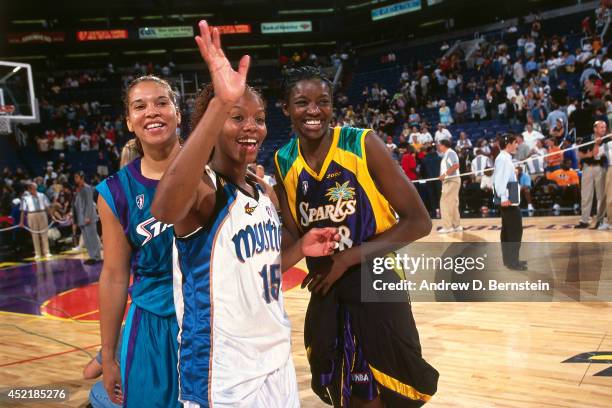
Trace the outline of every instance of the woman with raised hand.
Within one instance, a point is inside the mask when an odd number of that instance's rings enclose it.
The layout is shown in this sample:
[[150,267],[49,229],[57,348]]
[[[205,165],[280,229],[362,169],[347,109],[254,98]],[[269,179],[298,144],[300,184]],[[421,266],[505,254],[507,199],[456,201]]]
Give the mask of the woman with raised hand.
[[177,302],[184,305],[181,323],[179,358],[180,398],[187,407],[245,407],[288,408],[300,406],[295,372],[291,356],[290,323],[284,308],[280,274],[303,257],[328,255],[332,252],[338,238],[335,228],[317,229],[280,254],[280,222],[272,200],[255,178],[247,173],[247,165],[255,161],[259,147],[266,136],[265,104],[260,94],[245,83],[250,60],[246,55],[240,61],[238,70],[234,71],[221,48],[218,29],[209,30],[207,23],[202,20],[196,41],[210,72],[212,83],[200,92],[196,101],[191,135],[162,178],[152,208],[153,214],[164,222],[173,224],[176,238],[177,262],[181,275],[180,295]]

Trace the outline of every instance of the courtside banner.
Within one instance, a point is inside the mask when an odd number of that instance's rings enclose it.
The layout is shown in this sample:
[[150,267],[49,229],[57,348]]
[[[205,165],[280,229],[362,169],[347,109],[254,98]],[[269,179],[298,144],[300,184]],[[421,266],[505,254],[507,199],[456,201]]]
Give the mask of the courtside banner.
[[312,21],[291,21],[289,22],[267,22],[261,23],[261,33],[264,34],[290,33],[297,32],[312,32]]
[[179,38],[190,38],[194,36],[194,31],[192,26],[169,26],[167,27],[140,27],[138,30],[138,35],[139,39],[156,39]]
[[[362,257],[361,272],[361,299],[365,302],[394,302],[407,300],[429,302],[545,302],[572,301],[585,302],[612,301],[612,242],[588,242],[550,243],[546,242],[504,243],[476,242],[440,243],[414,243],[403,246],[399,250],[389,251],[379,244],[367,243],[361,245],[362,253],[377,254],[368,258]],[[512,252],[519,251],[519,259],[528,262],[525,270],[504,266],[504,252],[507,260]],[[360,273],[355,270],[346,273]]]
[[373,21],[375,21],[400,15],[416,11],[421,9],[421,0],[410,0],[398,3],[378,8],[371,10],[371,17]]

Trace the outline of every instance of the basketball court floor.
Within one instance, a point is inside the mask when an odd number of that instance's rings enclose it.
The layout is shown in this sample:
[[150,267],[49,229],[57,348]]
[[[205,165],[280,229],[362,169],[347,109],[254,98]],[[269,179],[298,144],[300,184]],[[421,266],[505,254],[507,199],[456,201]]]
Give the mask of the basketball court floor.
[[[559,302],[413,302],[412,307],[420,334],[424,357],[440,372],[439,390],[427,407],[612,407],[612,302]],[[101,265],[83,265],[82,254],[64,253],[48,261],[34,263],[29,259],[0,265],[0,390],[17,387],[68,388],[71,399],[60,403],[22,403],[0,400],[0,407],[86,407],[92,381],[82,380],[82,368],[99,350],[99,339],[97,282]],[[293,353],[303,408],[325,406],[310,390],[310,375],[303,345],[303,322],[309,294],[299,287],[306,266],[300,264],[284,275],[285,304],[292,322]],[[579,217],[524,217],[524,242],[558,242],[612,242],[612,231],[574,230]],[[446,235],[430,234],[423,242],[499,242],[499,218],[463,220],[465,232]],[[612,269],[612,263],[602,267]]]

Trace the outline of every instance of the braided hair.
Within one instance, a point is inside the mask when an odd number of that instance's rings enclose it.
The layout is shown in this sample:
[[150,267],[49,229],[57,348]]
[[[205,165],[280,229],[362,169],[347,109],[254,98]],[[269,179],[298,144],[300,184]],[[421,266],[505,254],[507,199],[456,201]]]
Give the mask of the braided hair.
[[290,94],[292,90],[298,82],[308,80],[318,80],[327,85],[330,90],[330,95],[333,99],[333,83],[321,72],[320,68],[312,66],[305,66],[294,68],[287,70],[283,77],[282,85],[281,86],[282,98],[285,103],[288,103]]

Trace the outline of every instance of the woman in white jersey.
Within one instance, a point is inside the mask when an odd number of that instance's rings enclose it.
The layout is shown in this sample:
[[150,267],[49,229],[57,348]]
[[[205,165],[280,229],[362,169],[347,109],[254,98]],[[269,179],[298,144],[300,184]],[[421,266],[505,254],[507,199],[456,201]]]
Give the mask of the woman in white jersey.
[[160,182],[152,207],[155,218],[174,225],[184,307],[181,325],[179,354],[180,398],[188,407],[246,407],[287,408],[299,406],[298,390],[290,350],[290,324],[284,309],[281,287],[281,271],[291,266],[304,256],[323,256],[331,253],[339,236],[334,228],[318,229],[280,255],[280,223],[273,203],[256,180],[247,175],[247,164],[255,161],[258,149],[266,136],[265,105],[262,97],[245,83],[249,64],[249,56],[242,57],[237,72],[232,69],[221,49],[218,30],[213,29],[211,35],[206,22],[200,22],[200,35],[196,40],[212,77],[213,88],[207,87],[198,95],[192,134]]

